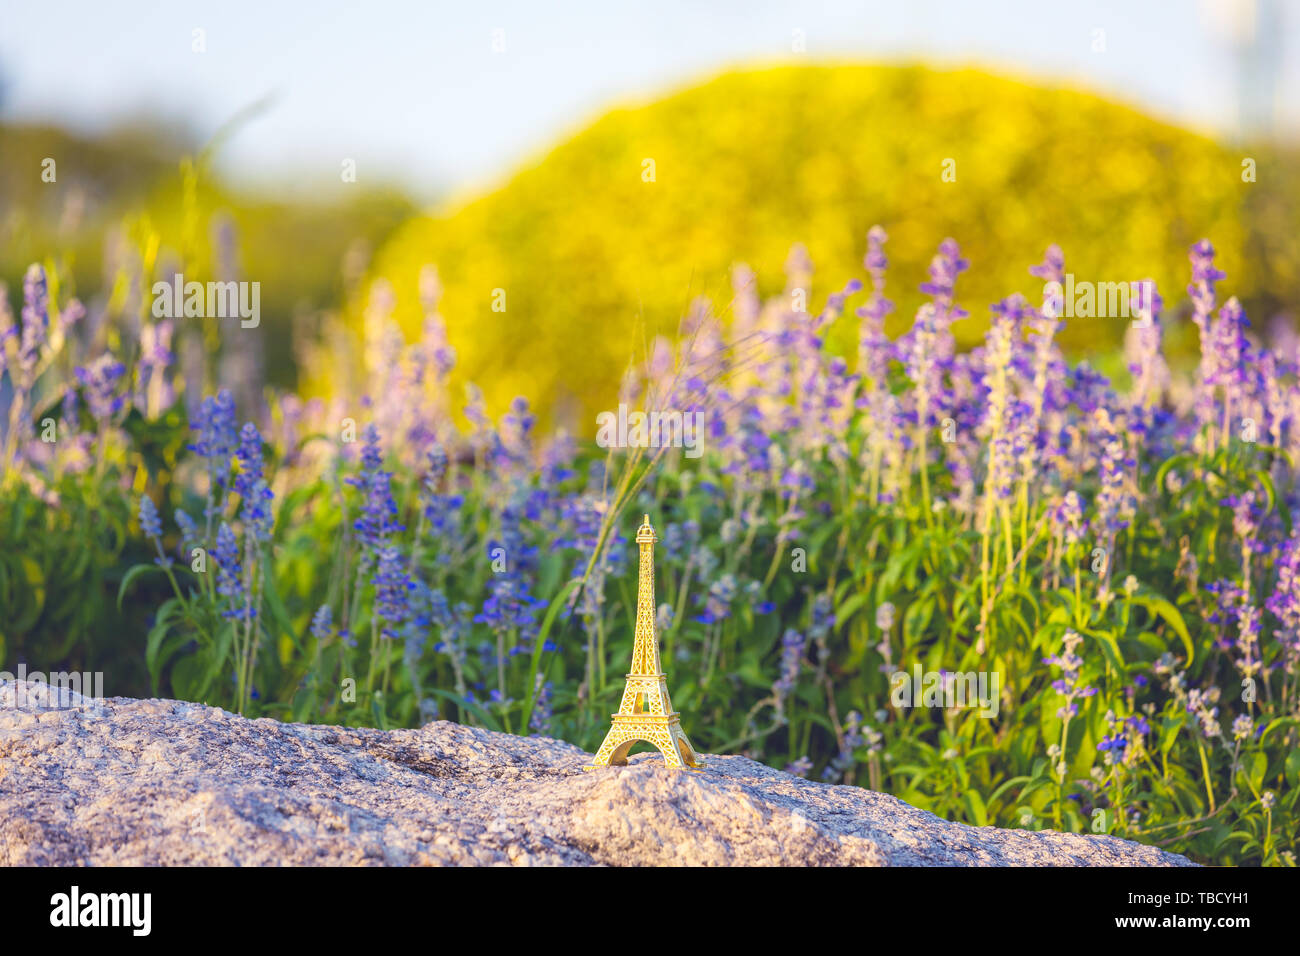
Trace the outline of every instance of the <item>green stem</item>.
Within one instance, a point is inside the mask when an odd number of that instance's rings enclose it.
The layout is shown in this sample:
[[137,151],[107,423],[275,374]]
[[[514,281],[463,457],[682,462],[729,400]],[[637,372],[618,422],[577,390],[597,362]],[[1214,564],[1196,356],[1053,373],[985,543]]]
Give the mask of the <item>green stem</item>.
[[1215,802],[1206,755],[1201,741],[1198,736],[1197,741],[1197,747],[1203,772],[1203,778],[1205,785],[1211,813],[1215,811]]

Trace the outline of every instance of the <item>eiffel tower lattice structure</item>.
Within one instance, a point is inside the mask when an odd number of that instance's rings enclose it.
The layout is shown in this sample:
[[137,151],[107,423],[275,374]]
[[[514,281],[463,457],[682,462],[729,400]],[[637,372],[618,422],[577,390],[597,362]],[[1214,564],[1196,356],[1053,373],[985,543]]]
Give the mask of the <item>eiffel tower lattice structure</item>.
[[673,710],[661,665],[655,620],[654,571],[654,546],[658,539],[646,515],[635,538],[640,550],[637,612],[632,663],[618,712],[612,715],[612,726],[588,768],[626,764],[629,750],[638,741],[649,743],[660,751],[668,767],[678,769],[698,769],[704,766],[680,725],[679,714]]

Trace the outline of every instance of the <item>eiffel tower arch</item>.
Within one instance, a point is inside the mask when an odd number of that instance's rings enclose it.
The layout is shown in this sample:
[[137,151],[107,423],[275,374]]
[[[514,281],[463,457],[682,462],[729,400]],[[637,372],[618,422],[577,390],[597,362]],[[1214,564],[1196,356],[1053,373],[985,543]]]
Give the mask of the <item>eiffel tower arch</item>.
[[612,715],[612,725],[588,769],[599,766],[626,765],[629,749],[637,742],[646,742],[660,751],[668,767],[676,769],[697,769],[705,766],[681,727],[679,714],[673,709],[661,665],[655,622],[653,550],[657,537],[646,515],[636,537],[640,552],[637,613],[631,671],[626,675],[626,684],[618,712]]

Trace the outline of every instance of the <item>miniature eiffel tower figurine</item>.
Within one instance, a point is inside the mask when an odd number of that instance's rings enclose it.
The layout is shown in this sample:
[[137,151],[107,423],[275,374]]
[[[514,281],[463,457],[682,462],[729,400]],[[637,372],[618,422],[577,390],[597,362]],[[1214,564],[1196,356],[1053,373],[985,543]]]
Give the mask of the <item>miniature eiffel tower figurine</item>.
[[678,713],[673,711],[660,661],[655,619],[653,548],[657,538],[647,515],[635,538],[640,552],[637,616],[632,664],[618,713],[612,715],[612,726],[588,769],[599,766],[626,765],[629,748],[637,741],[647,742],[659,750],[669,768],[688,769],[704,767],[681,727]]

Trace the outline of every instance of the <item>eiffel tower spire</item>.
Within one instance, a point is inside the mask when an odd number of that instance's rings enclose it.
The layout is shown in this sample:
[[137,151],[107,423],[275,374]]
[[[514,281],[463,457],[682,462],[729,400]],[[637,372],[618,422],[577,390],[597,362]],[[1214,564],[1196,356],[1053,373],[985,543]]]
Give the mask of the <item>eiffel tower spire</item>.
[[683,769],[704,767],[680,725],[679,714],[673,710],[661,666],[655,621],[656,611],[654,591],[654,546],[658,538],[646,514],[636,536],[639,552],[638,600],[632,663],[618,713],[612,714],[612,726],[589,767],[627,764],[627,753],[635,742],[644,741],[659,749],[668,767]]

